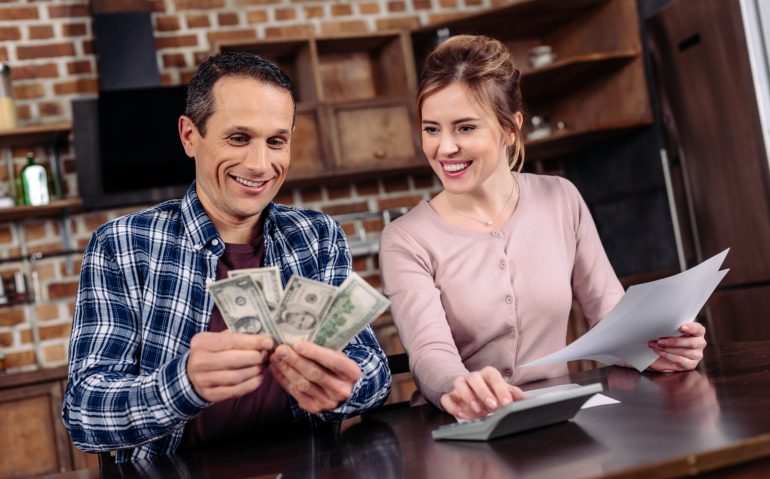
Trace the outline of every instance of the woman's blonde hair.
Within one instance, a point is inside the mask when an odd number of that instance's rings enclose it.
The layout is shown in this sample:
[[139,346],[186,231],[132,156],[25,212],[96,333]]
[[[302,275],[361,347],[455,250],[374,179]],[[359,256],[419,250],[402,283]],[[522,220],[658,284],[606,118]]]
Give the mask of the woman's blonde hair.
[[523,111],[523,102],[520,87],[520,72],[516,67],[508,49],[500,42],[485,36],[459,35],[450,38],[442,43],[427,57],[425,66],[421,74],[417,98],[417,112],[418,122],[422,123],[421,108],[424,100],[430,95],[456,82],[463,84],[478,104],[492,113],[504,130],[515,132],[515,143],[507,149],[509,167],[521,172],[525,156],[522,133],[515,120],[515,114]]

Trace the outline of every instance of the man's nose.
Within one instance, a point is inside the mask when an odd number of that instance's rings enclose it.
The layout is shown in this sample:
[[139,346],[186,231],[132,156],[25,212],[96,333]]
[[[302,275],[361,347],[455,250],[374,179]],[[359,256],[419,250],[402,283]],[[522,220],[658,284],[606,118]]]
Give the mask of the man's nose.
[[255,142],[249,146],[245,161],[245,166],[256,172],[263,172],[270,168],[267,149],[266,145],[259,142]]

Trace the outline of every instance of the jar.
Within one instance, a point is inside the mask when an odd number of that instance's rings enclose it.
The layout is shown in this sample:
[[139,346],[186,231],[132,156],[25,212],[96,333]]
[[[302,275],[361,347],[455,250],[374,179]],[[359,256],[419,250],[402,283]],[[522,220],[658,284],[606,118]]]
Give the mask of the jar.
[[11,83],[10,68],[6,63],[0,63],[0,130],[12,129],[17,127],[17,119],[13,96],[13,92]]

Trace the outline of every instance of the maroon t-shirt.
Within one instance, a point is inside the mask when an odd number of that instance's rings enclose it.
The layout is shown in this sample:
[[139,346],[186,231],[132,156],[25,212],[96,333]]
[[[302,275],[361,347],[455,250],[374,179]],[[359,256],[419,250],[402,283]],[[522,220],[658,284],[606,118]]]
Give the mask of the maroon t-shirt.
[[[197,447],[239,438],[255,438],[257,434],[272,430],[279,430],[283,432],[294,424],[287,393],[272,376],[269,370],[265,370],[262,383],[256,390],[241,397],[216,403],[207,408],[187,424],[182,443],[182,447]],[[217,279],[227,278],[228,270],[261,267],[264,254],[264,239],[261,234],[252,244],[225,244],[225,251],[217,265]],[[225,331],[227,327],[218,308],[214,306],[209,325],[209,331],[214,332]]]

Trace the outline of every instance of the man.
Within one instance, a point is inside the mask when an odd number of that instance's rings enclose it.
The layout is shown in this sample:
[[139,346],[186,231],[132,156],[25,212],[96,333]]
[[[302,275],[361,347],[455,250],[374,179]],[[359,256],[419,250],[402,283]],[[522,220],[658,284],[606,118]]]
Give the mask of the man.
[[255,55],[244,53],[221,53],[201,64],[189,85],[186,111],[177,125],[185,151],[195,161],[196,179],[182,200],[172,200],[139,213],[114,220],[97,229],[84,255],[69,352],[69,375],[62,416],[76,446],[87,451],[117,451],[117,462],[154,458],[187,447],[204,446],[223,439],[269,437],[275,432],[340,420],[381,404],[389,392],[391,379],[384,355],[368,327],[340,353],[306,341],[276,347],[267,335],[229,333],[205,285],[226,276],[229,269],[278,265],[285,285],[292,273],[339,286],[351,271],[351,256],[340,227],[325,214],[271,203],[287,175],[295,106],[292,83],[279,68]]

